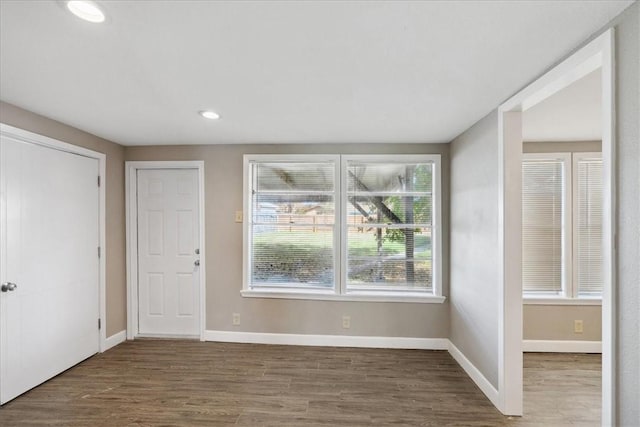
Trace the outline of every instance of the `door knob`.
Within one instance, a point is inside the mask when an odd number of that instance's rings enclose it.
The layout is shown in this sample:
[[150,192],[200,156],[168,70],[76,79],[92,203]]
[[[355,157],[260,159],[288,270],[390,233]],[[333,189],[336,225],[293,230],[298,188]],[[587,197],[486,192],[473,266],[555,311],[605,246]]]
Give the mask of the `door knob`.
[[195,266],[199,266],[200,264],[200,260],[198,259],[199,260],[195,260],[194,263]]
[[4,282],[6,283],[2,283],[0,290],[3,292],[12,291],[16,289],[17,288],[17,284],[10,282]]

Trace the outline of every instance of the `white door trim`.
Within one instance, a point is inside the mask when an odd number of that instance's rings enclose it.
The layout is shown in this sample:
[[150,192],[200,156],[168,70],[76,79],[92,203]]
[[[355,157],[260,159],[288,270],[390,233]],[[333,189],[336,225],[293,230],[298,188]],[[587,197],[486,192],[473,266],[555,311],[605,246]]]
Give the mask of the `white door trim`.
[[612,27],[583,47],[500,106],[498,110],[499,160],[498,180],[499,244],[499,364],[499,411],[509,415],[522,415],[522,295],[521,272],[521,185],[517,176],[521,175],[521,112],[544,100],[597,68],[602,66],[602,139],[604,204],[603,231],[603,261],[602,336],[602,425],[616,425],[614,405],[615,387],[613,376],[615,369],[615,276],[615,221],[616,205],[614,123],[615,112],[614,99],[614,33]]
[[68,143],[8,125],[0,122],[0,133],[5,136],[18,140],[70,153],[79,155],[98,160],[99,166],[100,187],[99,188],[99,234],[101,255],[99,259],[99,317],[101,320],[101,327],[99,331],[99,352],[107,351],[106,338],[106,225],[106,155],[89,149]]
[[138,325],[136,321],[138,317],[138,268],[137,249],[138,245],[137,212],[137,171],[144,169],[198,169],[199,229],[200,257],[202,261],[198,269],[199,279],[199,305],[200,309],[199,330],[199,340],[204,341],[205,322],[206,280],[205,221],[204,161],[126,161],[125,166],[126,229],[126,255],[127,293],[127,339],[133,339],[138,336]]

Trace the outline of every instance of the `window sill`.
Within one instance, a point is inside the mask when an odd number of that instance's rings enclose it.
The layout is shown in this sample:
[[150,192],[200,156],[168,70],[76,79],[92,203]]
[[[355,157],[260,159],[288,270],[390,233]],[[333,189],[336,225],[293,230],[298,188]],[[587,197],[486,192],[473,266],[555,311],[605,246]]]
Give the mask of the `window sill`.
[[531,297],[523,296],[523,305],[556,305],[579,306],[602,306],[602,298],[567,298],[555,296],[545,297]]
[[442,296],[415,294],[408,293],[401,295],[394,293],[386,293],[380,292],[374,293],[354,292],[343,295],[336,294],[331,291],[297,291],[265,290],[241,290],[242,297],[308,300],[342,301],[349,302],[375,302],[388,303],[392,302],[413,303],[426,303],[441,304],[445,302],[446,297]]

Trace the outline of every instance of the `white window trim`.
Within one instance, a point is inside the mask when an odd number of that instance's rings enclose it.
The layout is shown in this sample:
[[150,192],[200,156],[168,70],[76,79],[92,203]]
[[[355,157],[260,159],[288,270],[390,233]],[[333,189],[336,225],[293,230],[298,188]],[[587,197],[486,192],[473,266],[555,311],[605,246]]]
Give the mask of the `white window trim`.
[[526,305],[567,305],[598,306],[602,306],[602,298],[598,297],[586,297],[574,298],[554,296],[545,297],[541,296],[530,296],[524,295],[523,302]]
[[577,161],[585,159],[601,159],[603,154],[596,152],[563,152],[559,153],[523,153],[522,158],[523,162],[527,160],[561,160],[564,165],[564,199],[565,207],[570,207],[570,209],[565,208],[562,241],[563,274],[562,283],[562,290],[561,294],[523,292],[523,304],[528,305],[602,305],[602,296],[580,296],[577,291],[577,275],[573,275],[573,266],[577,265],[577,251],[574,251],[574,237],[577,230],[573,220],[574,214],[577,210],[577,198],[573,196],[577,193]]
[[[303,155],[279,155],[275,154],[257,155],[246,154],[243,159],[243,286],[241,292],[242,297],[289,299],[347,301],[376,302],[443,303],[446,299],[442,294],[442,265],[441,198],[441,156],[436,154],[432,155]],[[346,291],[346,281],[347,227],[342,214],[347,205],[346,178],[346,170],[347,160],[353,160],[392,163],[415,162],[426,161],[433,162],[433,202],[432,247],[432,292],[390,291]],[[314,289],[270,288],[252,289],[249,282],[251,237],[250,229],[251,207],[251,196],[250,191],[251,169],[250,164],[255,161],[262,162],[333,161],[335,165],[335,197],[336,226],[334,230],[334,255],[336,259],[334,275],[334,288],[330,290]]]
[[311,290],[287,291],[264,289],[258,290],[244,289],[240,292],[243,297],[260,298],[285,299],[315,300],[332,301],[365,302],[391,302],[414,303],[442,303],[446,301],[446,297],[429,294],[424,295],[415,293],[401,292],[384,292],[368,293],[350,292],[347,294],[338,294],[332,291],[313,291]]

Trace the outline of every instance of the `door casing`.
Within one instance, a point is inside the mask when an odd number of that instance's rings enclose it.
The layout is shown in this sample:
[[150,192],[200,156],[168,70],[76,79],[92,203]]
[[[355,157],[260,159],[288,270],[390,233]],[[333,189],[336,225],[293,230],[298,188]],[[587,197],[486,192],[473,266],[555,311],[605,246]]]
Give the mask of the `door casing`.
[[497,408],[505,415],[523,415],[522,321],[521,242],[521,196],[522,112],[551,96],[597,68],[602,68],[602,147],[603,169],[603,280],[602,313],[602,425],[616,425],[615,412],[615,382],[613,378],[616,357],[615,316],[615,244],[616,191],[615,168],[616,163],[614,121],[615,116],[614,47],[614,31],[611,27],[498,107],[498,187],[498,243],[499,247],[498,268],[499,287],[498,352],[499,383]]
[[131,340],[137,337],[139,333],[138,322],[138,262],[137,249],[138,245],[137,210],[137,194],[138,188],[137,171],[147,169],[197,169],[198,173],[199,228],[200,255],[201,263],[198,269],[199,291],[200,324],[199,337],[200,341],[204,341],[205,322],[206,282],[205,214],[204,161],[126,161],[125,166],[126,231],[126,255],[127,293],[127,339]]

